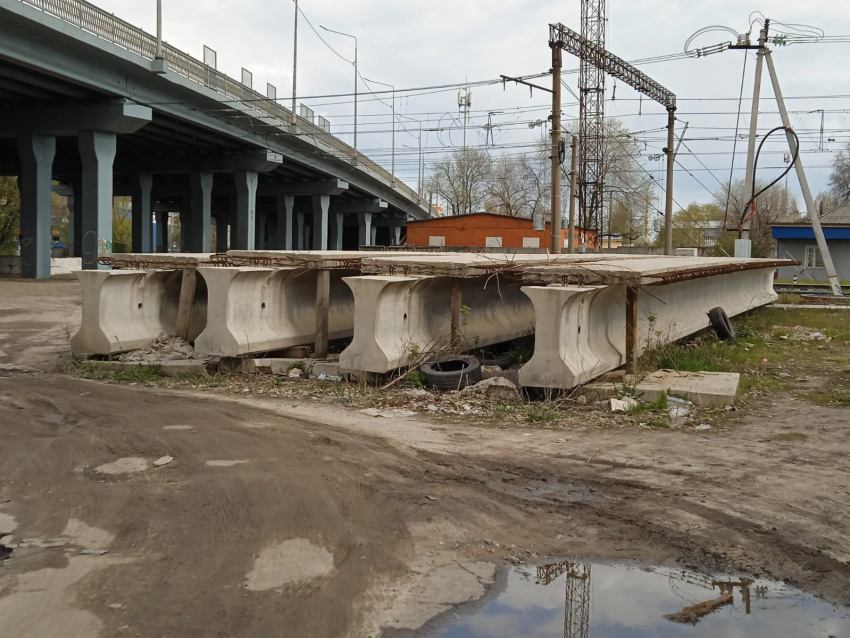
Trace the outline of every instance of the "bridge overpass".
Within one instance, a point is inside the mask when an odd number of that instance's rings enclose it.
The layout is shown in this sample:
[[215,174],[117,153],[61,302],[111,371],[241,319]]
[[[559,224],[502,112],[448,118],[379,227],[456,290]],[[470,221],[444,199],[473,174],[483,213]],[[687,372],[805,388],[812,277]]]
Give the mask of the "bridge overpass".
[[[52,181],[60,182],[71,196],[72,253],[82,257],[83,269],[99,269],[98,259],[111,253],[113,196],[132,196],[133,252],[165,250],[165,214],[180,213],[184,252],[209,252],[213,221],[217,229],[217,249],[337,249],[373,243],[377,226],[388,226],[390,241],[398,241],[400,227],[408,220],[429,217],[429,205],[411,188],[391,176],[389,172],[308,119],[296,117],[283,105],[167,44],[163,48],[164,61],[156,59],[156,38],[83,0],[0,0],[0,174],[21,176],[21,258],[24,277],[48,277],[50,272]],[[154,216],[159,237],[151,236]]]

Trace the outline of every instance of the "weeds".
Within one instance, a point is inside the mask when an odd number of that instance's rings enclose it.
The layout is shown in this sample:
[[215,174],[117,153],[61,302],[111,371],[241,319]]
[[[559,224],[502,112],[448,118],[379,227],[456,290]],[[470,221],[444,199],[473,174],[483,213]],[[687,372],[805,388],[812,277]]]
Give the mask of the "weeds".
[[162,367],[158,364],[133,366],[123,370],[112,370],[102,362],[83,359],[71,355],[60,357],[56,368],[61,373],[86,379],[95,380],[111,381],[121,383],[154,384],[160,384],[165,377]]

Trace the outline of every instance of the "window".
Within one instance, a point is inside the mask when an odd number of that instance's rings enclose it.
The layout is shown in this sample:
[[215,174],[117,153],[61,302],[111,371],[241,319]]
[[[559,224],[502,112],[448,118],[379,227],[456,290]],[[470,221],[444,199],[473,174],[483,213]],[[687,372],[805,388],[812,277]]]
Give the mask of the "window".
[[499,248],[503,247],[502,244],[502,237],[485,237],[485,247]]
[[523,248],[540,248],[540,239],[536,237],[523,237]]
[[805,263],[805,268],[824,268],[824,262],[820,251],[816,245],[806,246]]
[[429,236],[429,246],[444,247],[445,245],[445,236]]

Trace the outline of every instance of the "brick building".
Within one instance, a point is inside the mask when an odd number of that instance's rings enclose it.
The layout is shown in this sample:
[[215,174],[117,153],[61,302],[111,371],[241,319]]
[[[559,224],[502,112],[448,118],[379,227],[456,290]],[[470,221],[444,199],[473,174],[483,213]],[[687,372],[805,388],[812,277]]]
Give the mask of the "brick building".
[[[407,245],[412,246],[504,248],[549,248],[551,244],[551,227],[549,222],[546,223],[546,230],[540,231],[534,229],[532,220],[489,213],[473,213],[475,214],[442,217],[407,222]],[[584,231],[577,228],[576,247],[584,238],[588,247],[594,247],[594,231]],[[568,228],[562,228],[562,247],[567,248]]]

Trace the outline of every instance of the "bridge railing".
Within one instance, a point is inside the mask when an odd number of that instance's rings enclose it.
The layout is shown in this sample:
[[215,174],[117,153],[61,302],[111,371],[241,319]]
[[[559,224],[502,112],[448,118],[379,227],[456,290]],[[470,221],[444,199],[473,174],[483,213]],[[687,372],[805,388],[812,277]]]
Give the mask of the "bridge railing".
[[[19,0],[25,4],[30,5],[145,58],[153,60],[156,55],[156,37],[83,0]],[[258,111],[271,118],[279,120],[283,126],[292,123],[292,115],[289,109],[170,45],[163,43],[163,53],[170,70]],[[346,159],[356,157],[353,148],[311,122],[298,116],[297,123],[299,130],[321,141],[334,149],[340,157]],[[359,152],[356,159],[389,185],[393,176],[380,165]],[[419,195],[403,182],[396,180],[396,188],[413,200],[419,201]]]

